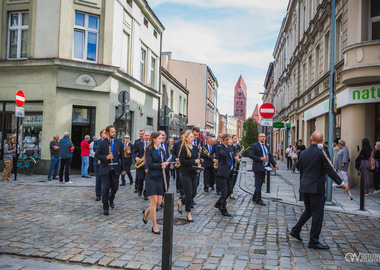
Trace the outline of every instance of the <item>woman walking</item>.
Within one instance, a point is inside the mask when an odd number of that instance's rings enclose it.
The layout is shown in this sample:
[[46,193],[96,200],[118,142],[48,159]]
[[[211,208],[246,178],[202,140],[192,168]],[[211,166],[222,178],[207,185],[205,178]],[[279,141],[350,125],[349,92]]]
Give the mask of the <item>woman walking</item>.
[[11,136],[9,136],[5,145],[4,146],[4,154],[3,158],[4,164],[4,168],[1,181],[9,181],[11,177],[11,173],[13,165],[13,153],[15,152],[16,148],[13,146],[14,142],[14,138]]
[[150,200],[150,204],[149,208],[143,211],[143,221],[146,225],[148,215],[150,215],[153,224],[152,229],[152,233],[156,234],[160,234],[157,224],[156,217],[156,209],[161,205],[164,192],[164,180],[163,171],[169,163],[163,161],[162,157],[166,156],[165,155],[164,149],[160,148],[160,145],[162,140],[160,132],[153,132],[151,135],[144,154],[145,158],[145,164],[147,171],[145,179],[145,186],[146,194]]
[[338,142],[338,146],[340,150],[337,152],[336,157],[336,171],[337,169],[339,175],[345,183],[346,185],[350,185],[349,184],[347,173],[349,165],[350,158],[349,157],[349,152],[346,146],[345,145],[345,141],[341,139]]
[[365,186],[364,189],[365,196],[369,194],[369,171],[370,165],[369,160],[371,153],[371,149],[372,151],[368,138],[364,138],[362,141],[362,148],[355,162],[355,163],[359,163],[360,160],[360,173],[363,174]]
[[297,146],[297,142],[294,142],[293,146],[290,153],[292,161],[292,171],[294,174],[297,166],[298,161]]
[[191,215],[191,205],[196,193],[197,189],[197,175],[196,170],[194,170],[193,166],[198,166],[200,163],[200,159],[198,159],[198,148],[193,146],[194,136],[191,131],[187,130],[183,135],[183,139],[179,153],[179,157],[181,166],[180,169],[182,186],[184,191],[184,196],[181,201],[178,202],[178,210],[181,215],[183,206],[185,204],[185,210],[187,213],[187,219],[189,222],[193,222]]

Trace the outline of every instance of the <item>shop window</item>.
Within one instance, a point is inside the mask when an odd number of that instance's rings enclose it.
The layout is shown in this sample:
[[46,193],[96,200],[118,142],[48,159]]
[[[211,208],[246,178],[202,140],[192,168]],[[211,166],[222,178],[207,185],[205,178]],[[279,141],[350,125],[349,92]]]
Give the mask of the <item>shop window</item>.
[[8,23],[8,55],[7,53],[9,59],[23,59],[27,58],[28,41],[29,19],[29,12],[17,12],[15,13],[10,13]]
[[98,61],[97,60],[98,39],[99,23],[98,24],[99,17],[79,12],[75,12],[74,38],[74,52],[73,59],[84,60],[94,62]]
[[145,80],[145,67],[146,55],[146,51],[143,49],[141,49],[141,53],[140,66],[140,80],[143,84]]
[[72,123],[75,124],[90,124],[91,117],[90,114],[90,109],[84,108],[73,108],[72,119]]
[[152,126],[153,126],[153,118],[149,117],[147,117],[147,125]]
[[156,59],[152,57],[151,60],[150,76],[150,87],[154,88],[155,79],[155,75],[156,71],[155,72],[156,64]]
[[372,0],[370,8],[371,8],[370,13],[370,23],[369,30],[370,40],[379,40],[380,38],[380,1],[376,0]]
[[43,118],[42,113],[27,113],[24,118],[22,127],[23,133],[23,141],[22,148],[23,152],[29,151],[33,151],[34,155],[34,157],[39,158],[41,157],[41,152],[42,130],[42,124]]

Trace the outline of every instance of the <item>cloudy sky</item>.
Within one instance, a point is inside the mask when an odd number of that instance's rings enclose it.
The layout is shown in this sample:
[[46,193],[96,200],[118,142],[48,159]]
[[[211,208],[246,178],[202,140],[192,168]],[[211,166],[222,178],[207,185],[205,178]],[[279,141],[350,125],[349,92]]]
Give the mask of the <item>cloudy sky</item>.
[[234,87],[241,73],[248,87],[247,117],[251,116],[255,105],[261,102],[261,96],[257,93],[263,91],[263,85],[268,66],[273,59],[272,55],[282,21],[286,13],[288,0],[148,0],[150,5],[166,29],[163,35],[163,51],[172,51],[174,59],[203,63],[209,65],[219,82],[218,107],[222,114],[233,114],[233,99]]

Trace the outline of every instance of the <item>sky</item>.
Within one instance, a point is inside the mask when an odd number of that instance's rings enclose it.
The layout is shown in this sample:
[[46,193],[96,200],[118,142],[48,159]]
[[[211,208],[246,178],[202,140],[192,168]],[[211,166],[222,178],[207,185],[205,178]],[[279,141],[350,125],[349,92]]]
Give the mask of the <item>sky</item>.
[[163,34],[163,51],[172,51],[172,59],[195,62],[206,64],[210,67],[217,78],[219,84],[217,106],[221,114],[233,115],[233,98],[235,86],[240,75],[242,75],[247,85],[247,118],[252,115],[255,105],[262,103],[260,94],[264,89],[263,85],[269,64],[273,59],[273,51],[283,18],[285,17],[288,0],[148,0],[149,4],[166,29]]

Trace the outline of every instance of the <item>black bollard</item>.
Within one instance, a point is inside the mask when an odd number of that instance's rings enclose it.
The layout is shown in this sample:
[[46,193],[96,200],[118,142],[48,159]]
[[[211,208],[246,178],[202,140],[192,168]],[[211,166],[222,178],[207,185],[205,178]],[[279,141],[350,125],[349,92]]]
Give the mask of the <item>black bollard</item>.
[[360,172],[360,209],[358,210],[364,211],[365,209],[365,202],[364,187],[365,183],[364,182],[364,177],[362,172]]
[[172,259],[173,237],[173,217],[174,201],[174,197],[173,193],[165,193],[164,198],[164,212],[163,231],[162,254],[162,269],[168,269],[168,270],[172,269]]
[[270,170],[268,170],[267,173],[267,178],[266,189],[266,193],[270,193]]

